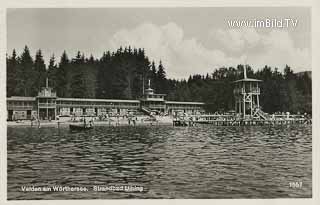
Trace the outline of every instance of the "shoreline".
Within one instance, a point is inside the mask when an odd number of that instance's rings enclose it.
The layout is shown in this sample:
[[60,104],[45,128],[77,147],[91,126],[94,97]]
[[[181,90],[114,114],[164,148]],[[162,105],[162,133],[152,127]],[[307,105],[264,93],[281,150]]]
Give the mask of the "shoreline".
[[[129,124],[128,120],[124,120],[122,119],[117,122],[116,120],[110,121],[94,121],[94,127],[107,126],[113,127],[122,126],[128,126],[132,127],[139,126],[149,126],[168,125],[173,125],[173,121],[160,121],[162,120],[154,121],[137,121],[134,125],[132,122]],[[54,127],[58,128],[60,127],[64,128],[69,126],[70,125],[75,124],[73,125],[80,124],[83,122],[63,121],[59,121],[61,122],[56,121],[52,121],[50,122],[40,122],[40,128],[45,127]],[[7,127],[27,127],[38,128],[38,124],[35,120],[31,126],[31,121],[21,121],[19,122],[7,121]]]
[[[215,126],[247,126],[270,125],[274,125],[279,124],[283,125],[296,124],[312,124],[312,122],[307,121],[304,119],[284,119],[260,121],[261,120],[255,121],[244,121],[246,123],[240,123],[243,121],[238,121],[235,125],[232,120],[214,120],[200,121],[178,120],[168,116],[156,116],[151,118],[144,116],[140,116],[134,119],[132,118],[123,118],[111,117],[105,120],[99,120],[95,118],[92,118],[94,127],[105,126],[113,127],[122,126],[127,126],[131,127],[140,126],[160,126],[164,125],[177,126],[192,126],[195,124],[211,124]],[[20,121],[7,121],[7,127],[28,127],[33,128],[50,127],[61,128],[69,127],[69,125],[83,125],[83,121],[78,120],[74,121],[69,118],[64,119],[48,121],[40,121],[40,127],[37,121],[26,120]]]

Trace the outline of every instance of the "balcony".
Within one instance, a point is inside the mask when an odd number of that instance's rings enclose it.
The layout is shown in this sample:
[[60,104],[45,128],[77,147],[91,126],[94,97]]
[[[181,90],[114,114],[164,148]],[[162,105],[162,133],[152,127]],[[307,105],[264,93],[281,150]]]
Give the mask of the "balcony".
[[38,97],[43,98],[55,98],[57,97],[56,92],[51,89],[52,88],[46,87],[48,88],[42,88],[42,90],[38,93]]
[[70,107],[75,108],[139,108],[139,105],[121,105],[109,104],[103,105],[87,104],[80,104],[76,103],[72,104],[73,103],[69,104],[61,103],[63,104],[57,104],[57,107],[62,108],[72,108]]
[[163,109],[166,107],[163,105],[146,105],[145,107],[153,109]]
[[260,94],[260,88],[256,88],[246,89],[246,90],[243,88],[235,88],[233,91],[234,94],[243,94],[247,93],[256,94]]
[[198,107],[197,105],[197,107],[189,106],[167,106],[168,109],[177,110],[185,110],[183,109],[188,110],[199,110],[204,109],[202,107]]
[[34,110],[34,107],[33,106],[29,106],[17,105],[8,105],[7,108],[7,110]]
[[38,106],[40,108],[55,108],[56,106],[56,104],[54,103],[39,103]]

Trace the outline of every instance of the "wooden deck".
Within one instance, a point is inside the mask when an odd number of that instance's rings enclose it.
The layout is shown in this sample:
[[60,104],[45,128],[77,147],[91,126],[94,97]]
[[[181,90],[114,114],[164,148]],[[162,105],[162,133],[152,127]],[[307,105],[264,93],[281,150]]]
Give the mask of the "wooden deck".
[[173,126],[192,126],[196,124],[211,124],[215,126],[245,126],[278,125],[302,124],[311,124],[312,120],[303,115],[269,115],[266,119],[258,118],[241,118],[235,115],[200,115],[196,116],[187,116],[175,118],[173,121]]

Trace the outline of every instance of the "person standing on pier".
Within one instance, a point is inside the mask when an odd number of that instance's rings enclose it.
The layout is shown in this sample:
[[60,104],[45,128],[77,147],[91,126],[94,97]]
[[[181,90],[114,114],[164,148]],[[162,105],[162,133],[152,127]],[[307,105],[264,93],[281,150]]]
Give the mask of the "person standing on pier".
[[116,118],[117,118],[116,125],[117,126],[121,125],[120,124],[120,118],[119,120],[120,116],[119,113],[117,113]]

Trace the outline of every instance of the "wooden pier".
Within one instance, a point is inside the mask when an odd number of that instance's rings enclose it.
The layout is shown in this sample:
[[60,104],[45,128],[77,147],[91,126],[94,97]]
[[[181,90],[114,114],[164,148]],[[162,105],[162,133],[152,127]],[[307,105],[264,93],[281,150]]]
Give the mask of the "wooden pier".
[[246,72],[246,64],[244,67],[244,75],[243,79],[237,80],[233,82],[234,86],[235,110],[227,113],[222,114],[200,115],[193,115],[189,116],[187,115],[177,116],[173,121],[173,126],[192,126],[196,124],[211,124],[217,126],[243,126],[266,125],[280,125],[303,124],[311,124],[312,122],[311,117],[306,115],[293,115],[288,112],[279,114],[270,114],[263,112],[261,107],[259,98],[260,94],[260,89],[259,84],[263,81],[256,79],[248,78]]
[[303,124],[311,124],[313,120],[304,115],[290,115],[287,114],[283,115],[268,115],[265,119],[248,117],[249,118],[242,118],[236,115],[194,115],[188,116],[178,117],[173,120],[173,126],[193,126],[197,124],[211,124],[215,126],[250,126],[273,125],[280,125]]

